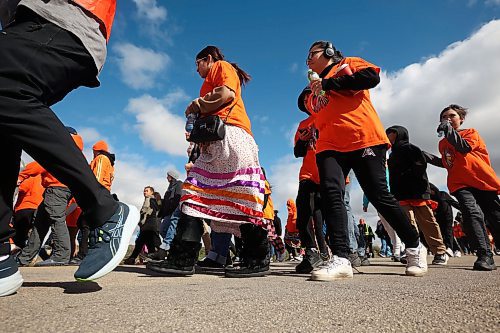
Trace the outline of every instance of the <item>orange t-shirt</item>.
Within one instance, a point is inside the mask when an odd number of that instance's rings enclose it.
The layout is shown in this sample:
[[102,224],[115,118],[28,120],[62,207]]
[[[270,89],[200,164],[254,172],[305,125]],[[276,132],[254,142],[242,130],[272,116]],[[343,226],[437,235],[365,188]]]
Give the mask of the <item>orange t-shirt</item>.
[[19,186],[18,197],[14,209],[16,212],[23,209],[36,209],[43,200],[43,196],[44,188],[41,183],[41,175],[35,175],[37,176],[30,177],[24,180]]
[[291,233],[295,233],[298,232],[297,226],[296,225],[297,215],[297,211],[295,203],[293,200],[289,199],[287,203],[288,214],[287,223],[285,227],[287,231]]
[[99,183],[106,187],[110,192],[112,183],[114,176],[114,168],[111,163],[108,157],[104,155],[99,155],[93,159],[90,165],[91,168]]
[[[316,155],[315,142],[308,145],[306,156],[304,156],[302,165],[299,172],[299,181],[306,180],[310,180],[319,185],[319,174],[318,169],[316,163]],[[295,136],[294,142],[297,143],[299,139],[299,132],[312,126],[314,127],[314,116],[309,116],[308,118],[300,122],[297,130]]]
[[[316,148],[318,153],[330,150],[342,152],[349,152],[372,146],[383,144],[390,144],[385,132],[385,130],[370,100],[370,94],[368,90],[359,91],[355,95],[330,90],[323,96],[315,96],[311,94],[307,97],[306,106],[314,112],[317,112],[315,123],[320,133]],[[372,68],[380,73],[380,68],[360,58],[354,57],[347,57],[333,67],[324,78],[330,78],[334,76],[338,68],[344,64],[348,64],[353,73],[366,68]]]
[[[232,90],[235,94],[235,97],[229,105],[224,105],[221,110],[213,113],[217,115],[228,124],[242,128],[251,135],[253,135],[251,131],[251,124],[247,114],[245,108],[241,95],[241,83],[236,70],[231,64],[225,61],[219,60],[214,63],[210,69],[200,90],[200,97],[203,97],[217,87],[225,86]],[[229,116],[226,121],[226,116],[230,110]]]
[[270,195],[271,193],[271,188],[269,183],[266,179],[265,184],[265,195],[269,194],[268,201],[267,199],[267,204],[263,211],[263,218],[267,219],[268,220],[274,220],[274,207],[272,199]]
[[495,191],[500,195],[500,182],[494,170],[491,165],[489,155],[486,148],[486,145],[476,130],[472,129],[467,129],[459,130],[458,133],[471,147],[471,152],[464,154],[459,153],[448,141],[445,137],[439,143],[439,150],[442,156],[443,165],[448,171],[448,176],[447,181],[450,194],[462,188],[470,187],[486,191]]

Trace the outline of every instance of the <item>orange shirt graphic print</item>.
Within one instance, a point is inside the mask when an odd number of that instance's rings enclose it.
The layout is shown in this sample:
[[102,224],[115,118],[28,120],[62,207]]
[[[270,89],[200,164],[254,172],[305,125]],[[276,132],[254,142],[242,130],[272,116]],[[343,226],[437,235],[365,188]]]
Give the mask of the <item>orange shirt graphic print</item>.
[[443,159],[446,164],[448,168],[452,168],[454,163],[455,157],[455,152],[452,150],[445,148],[443,152]]

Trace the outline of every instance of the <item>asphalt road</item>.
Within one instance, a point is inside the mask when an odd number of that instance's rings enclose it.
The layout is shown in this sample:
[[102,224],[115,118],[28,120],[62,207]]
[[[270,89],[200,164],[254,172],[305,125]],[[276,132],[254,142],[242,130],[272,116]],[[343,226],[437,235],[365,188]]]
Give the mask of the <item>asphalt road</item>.
[[500,270],[492,272],[476,272],[471,270],[474,257],[451,258],[447,267],[430,266],[429,274],[422,278],[405,277],[403,266],[382,258],[372,259],[373,266],[361,268],[351,281],[319,282],[308,281],[308,276],[295,274],[292,263],[275,263],[269,276],[263,278],[241,279],[228,279],[219,274],[198,274],[192,277],[180,278],[165,277],[150,273],[142,266],[120,266],[114,272],[95,282],[82,283],[73,281],[74,267],[36,268],[21,268],[25,283],[16,295],[0,298],[0,314],[1,332],[244,332],[472,332],[500,332]]

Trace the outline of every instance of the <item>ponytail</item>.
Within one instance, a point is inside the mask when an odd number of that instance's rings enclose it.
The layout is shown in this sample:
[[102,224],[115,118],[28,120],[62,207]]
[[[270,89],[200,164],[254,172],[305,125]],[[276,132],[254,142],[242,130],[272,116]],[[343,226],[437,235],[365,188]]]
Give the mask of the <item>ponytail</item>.
[[[221,60],[224,60],[224,56],[219,48],[215,46],[208,46],[203,49],[197,54],[196,59],[202,59],[208,57],[208,55],[212,56],[214,62]],[[251,79],[251,76],[242,69],[235,63],[230,63],[236,71],[238,76],[241,83],[241,85],[245,86]]]

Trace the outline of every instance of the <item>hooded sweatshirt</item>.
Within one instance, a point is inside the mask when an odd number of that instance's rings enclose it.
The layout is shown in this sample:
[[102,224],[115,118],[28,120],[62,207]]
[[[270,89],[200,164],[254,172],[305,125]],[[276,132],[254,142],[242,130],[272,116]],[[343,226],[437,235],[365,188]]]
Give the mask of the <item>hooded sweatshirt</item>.
[[392,147],[388,162],[390,191],[399,201],[410,200],[430,200],[430,190],[429,183],[426,171],[427,163],[424,155],[420,148],[414,145],[409,142],[409,135],[407,129],[401,126],[392,126],[386,130],[386,133],[394,132],[398,135]]

